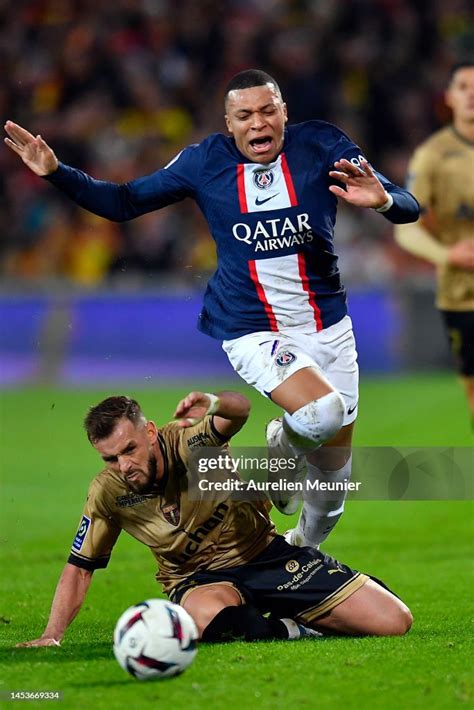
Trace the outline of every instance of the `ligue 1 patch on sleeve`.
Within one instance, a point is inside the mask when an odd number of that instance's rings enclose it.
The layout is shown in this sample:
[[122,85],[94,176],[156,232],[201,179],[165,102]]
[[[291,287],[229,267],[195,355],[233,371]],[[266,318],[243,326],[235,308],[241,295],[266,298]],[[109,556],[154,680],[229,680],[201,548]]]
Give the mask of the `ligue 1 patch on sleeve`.
[[83,515],[77,532],[72,546],[75,550],[79,551],[82,547],[84,541],[91,523],[91,519],[84,515]]

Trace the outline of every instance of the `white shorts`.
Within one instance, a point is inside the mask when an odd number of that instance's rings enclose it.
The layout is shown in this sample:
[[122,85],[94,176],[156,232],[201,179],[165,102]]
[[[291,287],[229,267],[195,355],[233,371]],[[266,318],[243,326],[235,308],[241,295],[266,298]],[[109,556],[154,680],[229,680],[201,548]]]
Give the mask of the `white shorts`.
[[299,370],[308,367],[316,367],[323,376],[343,397],[346,404],[344,426],[355,420],[357,415],[358,389],[358,372],[357,355],[350,316],[345,316],[341,321],[317,333],[276,333],[265,331],[253,333],[231,340],[224,341],[222,345],[234,370],[250,385],[269,398],[272,391],[289,377]]

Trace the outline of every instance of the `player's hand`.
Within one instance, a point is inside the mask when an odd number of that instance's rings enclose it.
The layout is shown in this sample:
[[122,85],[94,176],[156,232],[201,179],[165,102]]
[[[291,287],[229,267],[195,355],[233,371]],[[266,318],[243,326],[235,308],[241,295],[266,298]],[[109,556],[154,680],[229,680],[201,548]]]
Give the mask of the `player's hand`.
[[5,130],[9,137],[4,138],[5,144],[14,152],[19,155],[23,162],[38,176],[45,176],[55,171],[58,167],[59,162],[53,151],[43,139],[38,134],[36,137],[20,126],[11,121],[7,121],[4,126]]
[[212,403],[211,399],[207,394],[200,392],[190,392],[184,399],[180,401],[173,416],[178,420],[178,423],[183,429],[194,425],[201,421],[210,411]]
[[458,242],[449,249],[448,254],[448,263],[452,266],[465,270],[474,271],[474,239],[465,239]]
[[376,209],[381,207],[388,201],[388,194],[380,181],[375,174],[369,163],[361,160],[360,167],[352,163],[346,159],[342,159],[334,163],[334,169],[329,172],[330,177],[344,184],[346,189],[344,189],[339,186],[332,185],[328,188],[333,194],[351,204],[358,206]]
[[59,647],[61,645],[59,641],[51,637],[43,637],[29,641],[16,644],[16,648],[27,647],[38,647],[51,646],[55,646]]

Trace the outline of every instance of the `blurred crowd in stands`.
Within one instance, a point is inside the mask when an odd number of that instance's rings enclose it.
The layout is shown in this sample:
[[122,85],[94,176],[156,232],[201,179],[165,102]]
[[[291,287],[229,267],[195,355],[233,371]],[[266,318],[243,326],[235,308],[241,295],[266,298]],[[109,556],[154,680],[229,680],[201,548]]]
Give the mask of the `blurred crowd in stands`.
[[[0,0],[1,114],[46,138],[61,160],[102,179],[123,182],[158,169],[187,144],[199,141],[210,132],[223,131],[223,88],[232,74],[249,67],[262,67],[279,81],[293,123],[316,117],[337,124],[359,144],[378,170],[395,182],[403,185],[408,157],[416,145],[450,118],[443,102],[443,91],[450,65],[473,54],[470,0],[239,0]],[[191,200],[119,226],[77,208],[45,181],[34,176],[5,146],[0,151],[1,273],[11,282],[29,285],[64,281],[86,287],[119,282],[154,287],[172,282],[187,286],[198,285],[214,268],[214,248],[203,219]],[[336,239],[345,282],[384,283],[409,270],[426,268],[393,245],[390,224],[372,211],[340,207]]]

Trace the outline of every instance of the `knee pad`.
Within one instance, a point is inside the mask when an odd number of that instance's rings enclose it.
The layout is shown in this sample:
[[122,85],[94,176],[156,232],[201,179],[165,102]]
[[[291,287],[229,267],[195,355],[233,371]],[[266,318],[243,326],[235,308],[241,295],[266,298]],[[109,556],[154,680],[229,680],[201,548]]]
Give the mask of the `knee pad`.
[[333,391],[305,405],[290,415],[286,413],[283,418],[283,428],[291,444],[303,453],[307,453],[317,448],[335,436],[343,425],[345,409],[345,404],[341,395],[337,392]]

